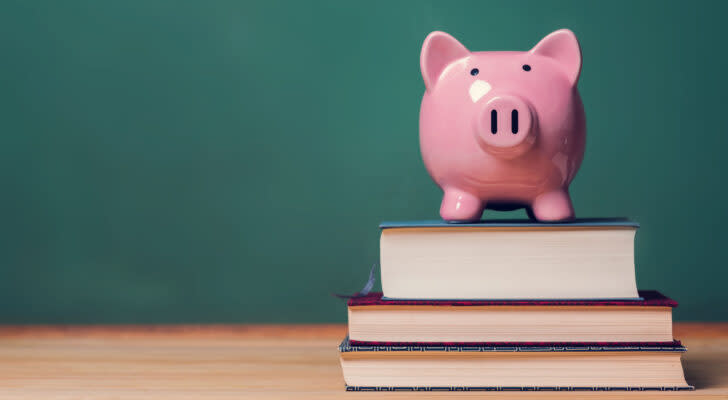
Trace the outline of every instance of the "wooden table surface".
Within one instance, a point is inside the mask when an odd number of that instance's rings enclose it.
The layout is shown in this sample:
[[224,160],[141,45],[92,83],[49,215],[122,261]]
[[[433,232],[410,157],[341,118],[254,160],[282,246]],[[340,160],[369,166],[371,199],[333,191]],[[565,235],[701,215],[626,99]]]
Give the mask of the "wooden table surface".
[[523,398],[672,398],[728,398],[728,323],[711,324],[679,323],[675,325],[675,337],[682,340],[689,349],[683,359],[687,379],[697,390],[689,392],[545,392],[395,393],[364,393],[346,392],[338,360],[337,345],[346,333],[345,325],[140,326],[0,326],[0,399],[46,398],[51,399],[147,398],[154,399],[218,398],[253,399],[317,399],[346,398],[350,399],[490,397]]

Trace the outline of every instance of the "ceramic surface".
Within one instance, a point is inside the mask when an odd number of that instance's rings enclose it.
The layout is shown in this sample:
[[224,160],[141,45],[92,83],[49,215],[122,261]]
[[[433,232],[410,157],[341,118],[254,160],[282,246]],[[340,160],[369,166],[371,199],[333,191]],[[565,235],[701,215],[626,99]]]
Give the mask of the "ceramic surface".
[[567,190],[582,161],[585,144],[586,122],[582,103],[577,87],[582,62],[580,46],[571,30],[562,29],[548,35],[528,52],[472,52],[446,32],[432,32],[425,40],[421,54],[421,69],[426,88],[420,111],[420,143],[423,160],[428,171],[444,193],[439,215],[446,221],[463,222],[478,220],[485,208],[502,210],[526,207],[532,217],[540,221],[562,221],[574,218],[574,210]]

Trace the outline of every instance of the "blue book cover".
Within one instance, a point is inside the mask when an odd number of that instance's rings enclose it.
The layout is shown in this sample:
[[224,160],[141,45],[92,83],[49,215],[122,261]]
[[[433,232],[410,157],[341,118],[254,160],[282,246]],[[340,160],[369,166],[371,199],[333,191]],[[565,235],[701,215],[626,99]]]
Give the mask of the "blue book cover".
[[671,391],[690,391],[694,390],[694,386],[680,386],[632,387],[610,387],[605,386],[587,387],[565,386],[518,386],[514,387],[508,386],[446,386],[440,387],[418,386],[346,386],[346,391],[355,392],[364,392],[368,391],[375,392],[467,392],[494,391],[502,392],[513,391]]
[[[686,352],[686,348],[678,344],[663,346],[642,345],[636,346],[612,345],[604,346],[562,346],[558,345],[540,346],[515,346],[469,345],[465,346],[437,344],[425,345],[418,344],[406,345],[370,345],[364,346],[351,344],[347,336],[338,348],[341,353],[353,352],[410,352],[414,353],[433,352],[449,352],[462,353],[485,352],[561,352],[565,353],[578,352]],[[694,390],[693,386],[689,385],[683,386],[358,386],[346,385],[346,391],[423,391],[427,392],[440,391],[673,391]]]
[[679,343],[651,345],[646,344],[632,345],[625,345],[617,343],[598,345],[581,345],[577,344],[569,345],[552,344],[544,345],[531,345],[527,344],[519,345],[470,344],[466,345],[452,344],[430,344],[380,345],[368,345],[352,344],[347,336],[339,345],[339,351],[343,353],[356,352],[414,352],[418,353],[425,352],[469,353],[478,352],[561,352],[565,353],[574,352],[677,352],[681,353],[686,352],[686,348]]
[[575,227],[618,227],[639,228],[639,224],[626,218],[584,218],[580,219],[576,219],[566,222],[539,222],[525,219],[521,220],[491,220],[466,223],[453,223],[440,220],[391,221],[382,222],[379,226],[381,229],[396,228],[458,228],[462,227],[499,228],[507,227],[520,228],[533,228],[556,227],[562,228]]

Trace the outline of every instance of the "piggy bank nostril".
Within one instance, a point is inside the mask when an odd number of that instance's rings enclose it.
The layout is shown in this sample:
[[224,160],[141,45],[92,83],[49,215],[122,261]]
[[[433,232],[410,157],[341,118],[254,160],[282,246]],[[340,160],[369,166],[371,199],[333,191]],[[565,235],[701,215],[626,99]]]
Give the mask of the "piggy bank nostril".
[[496,134],[497,132],[497,112],[496,110],[492,110],[490,114],[491,114],[491,132],[492,134]]
[[526,141],[522,147],[527,148],[533,142],[536,133],[533,127],[535,116],[531,112],[529,104],[521,98],[507,94],[505,95],[497,95],[490,99],[477,109],[477,113],[472,121],[473,132],[480,145],[485,147],[489,151],[502,151],[520,146],[522,142]]

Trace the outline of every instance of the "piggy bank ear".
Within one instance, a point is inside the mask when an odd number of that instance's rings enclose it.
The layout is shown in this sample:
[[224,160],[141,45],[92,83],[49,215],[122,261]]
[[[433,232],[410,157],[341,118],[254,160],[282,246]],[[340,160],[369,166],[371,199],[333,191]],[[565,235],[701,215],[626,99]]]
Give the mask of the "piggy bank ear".
[[422,75],[425,83],[426,89],[429,90],[434,86],[442,73],[447,66],[454,61],[469,55],[470,53],[464,46],[453,37],[445,32],[436,31],[429,34],[425,40],[421,52],[420,63]]
[[557,61],[567,75],[573,85],[577,83],[579,78],[582,61],[581,51],[579,43],[573,32],[567,29],[560,29],[548,35],[539,42],[530,52],[536,54],[548,57]]

